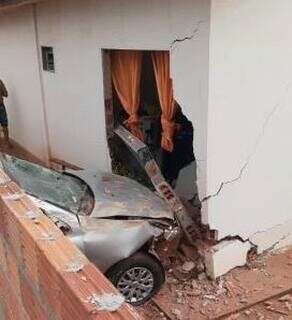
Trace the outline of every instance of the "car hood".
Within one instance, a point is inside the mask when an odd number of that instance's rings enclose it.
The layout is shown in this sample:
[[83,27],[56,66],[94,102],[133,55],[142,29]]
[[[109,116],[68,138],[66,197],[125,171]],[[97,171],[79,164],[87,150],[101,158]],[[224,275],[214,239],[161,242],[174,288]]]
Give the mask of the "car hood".
[[166,203],[154,193],[137,182],[126,177],[117,175],[99,172],[91,172],[87,170],[80,171],[70,171],[70,173],[80,178],[88,184],[93,192],[95,197],[95,206],[90,216],[100,218],[124,216],[144,218],[163,219],[174,219],[174,213],[171,211]]

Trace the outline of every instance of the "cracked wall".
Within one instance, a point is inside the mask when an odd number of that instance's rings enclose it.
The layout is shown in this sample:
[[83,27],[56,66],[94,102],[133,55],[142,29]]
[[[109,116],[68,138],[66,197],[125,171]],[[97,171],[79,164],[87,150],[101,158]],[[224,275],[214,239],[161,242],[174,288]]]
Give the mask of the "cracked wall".
[[[207,170],[206,166],[207,148],[207,126],[208,104],[209,47],[210,17],[210,1],[194,1],[192,5],[196,7],[197,14],[191,13],[192,17],[187,26],[180,32],[176,29],[169,47],[171,62],[171,72],[173,79],[175,97],[181,106],[184,113],[193,124],[194,128],[194,152],[196,159],[196,167],[197,185],[199,196],[205,195],[206,191],[207,179],[206,174]],[[182,6],[181,10],[185,9]]]
[[291,38],[292,34],[291,17],[292,3],[288,0],[282,0],[277,4],[272,0],[249,0],[245,1],[213,0],[211,7],[210,54],[207,166],[208,183],[204,201],[203,220],[213,229],[218,230],[219,240],[228,236],[239,236],[245,240],[249,240],[258,247],[259,252],[272,248],[292,244],[292,234],[291,214],[292,208],[291,185],[292,177],[291,132],[292,110],[290,106],[292,101],[292,70],[291,55],[292,51]]
[[[106,167],[105,163],[110,159],[106,157],[107,151],[106,140],[104,136],[104,99],[101,50],[108,49],[171,50],[171,70],[174,83],[175,96],[180,104],[183,111],[194,125],[194,141],[195,153],[198,159],[198,175],[200,194],[204,194],[206,182],[205,175],[205,162],[199,161],[206,158],[207,104],[208,94],[208,67],[209,23],[210,1],[202,0],[184,0],[179,2],[175,0],[119,1],[62,0],[45,2],[37,5],[37,11],[40,43],[55,46],[56,73],[52,75],[44,72],[44,81],[51,149],[58,159],[61,155],[73,163],[85,167],[94,163],[103,163],[102,168]],[[97,150],[98,155],[91,151],[92,161],[80,158],[81,152],[76,153],[75,145],[70,146],[67,150],[63,148],[65,141],[74,138],[82,146],[91,150]],[[73,114],[64,119],[64,125],[60,126],[56,120],[61,109],[63,114]],[[83,114],[86,106],[88,114],[86,122],[77,121],[78,129],[71,122],[87,116]],[[85,137],[75,134],[80,131],[88,133]],[[71,76],[72,65],[74,68],[74,74],[79,74],[77,78]],[[87,37],[82,36],[87,33]]]
[[[0,36],[0,64],[3,68],[1,74],[11,92],[11,98],[7,101],[13,137],[24,146],[39,154],[51,153],[52,157],[62,159],[81,167],[111,170],[105,131],[104,97],[102,63],[102,49],[171,50],[172,70],[177,98],[188,118],[193,122],[195,129],[194,143],[198,161],[206,158],[206,146],[208,83],[208,53],[210,0],[183,0],[179,2],[175,0],[120,1],[112,0],[105,1],[77,0],[53,0],[36,4],[34,8],[30,4],[20,10],[16,8],[2,13]],[[52,46],[54,50],[56,73],[50,73],[42,70],[38,73],[36,46]],[[205,193],[205,162],[199,162],[199,177],[201,193]],[[25,38],[21,42],[18,35],[21,27],[21,32],[27,29],[32,40]],[[33,127],[30,120],[34,114],[39,121],[34,121]],[[46,112],[45,121],[41,108],[42,104]],[[26,81],[28,75],[33,75],[32,81]],[[47,150],[37,150],[47,144]],[[23,65],[23,57],[28,63]]]
[[[194,125],[194,148],[198,166],[197,172],[200,197],[203,201],[203,221],[219,232],[219,240],[228,236],[239,236],[243,239],[248,239],[264,250],[278,243],[289,243],[291,237],[287,236],[287,221],[291,221],[292,199],[290,190],[291,170],[290,134],[292,89],[291,38],[292,33],[290,20],[291,2],[283,0],[276,6],[274,0],[213,0],[211,4],[207,0],[127,1],[54,0],[36,5],[37,28],[39,45],[54,46],[56,69],[56,74],[43,73],[44,96],[52,155],[76,164],[80,166],[110,170],[110,166],[105,133],[103,79],[101,51],[105,48],[116,48],[150,50],[171,50],[171,71],[174,82],[175,95],[184,112]],[[39,125],[31,126],[32,120],[43,119],[37,71],[32,7],[28,6],[24,9],[3,13],[0,34],[2,76],[13,93],[8,103],[12,133],[17,140],[36,153],[44,153],[44,126],[42,121],[33,121]],[[270,232],[274,235],[274,242],[262,245]],[[27,30],[22,42],[18,36],[20,30]],[[23,64],[19,51],[28,63]]]

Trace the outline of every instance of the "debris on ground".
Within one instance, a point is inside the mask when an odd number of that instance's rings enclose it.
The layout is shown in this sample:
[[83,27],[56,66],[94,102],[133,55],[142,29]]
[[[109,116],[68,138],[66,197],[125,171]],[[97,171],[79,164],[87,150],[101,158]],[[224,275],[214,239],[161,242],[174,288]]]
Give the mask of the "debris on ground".
[[[199,255],[194,254],[192,259],[189,251],[187,255],[183,254],[189,249],[185,249],[177,253],[177,256],[170,259],[166,271],[166,283],[164,287],[155,299],[159,305],[159,309],[169,311],[168,319],[199,320],[215,319],[217,317],[235,310],[233,314],[229,316],[229,320],[237,319],[240,320],[248,319],[261,320],[285,320],[292,319],[292,276],[288,262],[292,262],[292,251],[284,254],[280,257],[281,252],[269,252],[260,256],[253,255],[249,256],[248,263],[246,267],[236,269],[221,277],[215,280],[209,280],[204,272],[198,272],[197,262],[201,260],[192,260]],[[286,293],[281,296],[263,302],[259,302],[268,296],[282,291]],[[159,319],[165,319],[158,315],[155,317],[144,317],[148,320]],[[287,288],[291,283],[291,293],[287,293]],[[191,264],[188,262],[194,262],[195,267]],[[254,304],[250,308],[249,304]]]
[[115,294],[109,293],[111,294],[105,293],[100,295],[96,295],[95,293],[88,297],[87,302],[92,304],[95,305],[98,310],[103,310],[111,312],[113,312],[119,309],[121,305],[125,302],[125,298],[120,294]]
[[288,294],[280,298],[279,299],[280,302],[291,302],[292,304],[292,295]]
[[31,220],[35,220],[41,216],[41,214],[39,212],[30,210],[25,213],[25,217],[26,217]]
[[84,263],[80,262],[82,261],[75,260],[71,260],[66,266],[65,271],[68,272],[76,273],[82,271],[82,270],[84,267]]
[[138,312],[142,317],[142,319],[158,320],[168,320],[169,318],[164,313],[160,311],[152,300],[151,300],[147,302],[146,303],[146,304],[140,307],[138,307],[136,308]]
[[176,316],[175,317],[179,320],[183,320],[182,314],[180,310],[178,309],[172,309],[172,314]]
[[184,272],[188,272],[192,271],[195,267],[195,263],[192,261],[186,261],[182,266],[182,271]]

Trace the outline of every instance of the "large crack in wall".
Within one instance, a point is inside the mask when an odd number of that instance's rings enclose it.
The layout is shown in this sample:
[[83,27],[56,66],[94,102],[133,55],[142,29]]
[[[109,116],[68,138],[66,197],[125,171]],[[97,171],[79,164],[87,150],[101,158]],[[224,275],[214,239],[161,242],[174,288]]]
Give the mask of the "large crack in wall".
[[187,41],[192,40],[196,37],[194,36],[198,36],[201,30],[201,25],[205,23],[207,21],[201,20],[197,22],[195,27],[191,33],[189,34],[191,35],[187,35],[181,38],[177,38],[172,41],[170,45],[170,51],[173,51],[176,47],[177,44],[183,42]]
[[284,104],[283,102],[292,86],[292,81],[286,85],[285,89],[284,94],[279,100],[277,104],[275,104],[267,116],[263,123],[261,132],[260,133],[256,139],[253,147],[251,152],[248,156],[247,159],[239,171],[239,173],[235,178],[221,182],[220,185],[215,193],[205,196],[202,200],[202,202],[208,201],[210,199],[218,196],[224,188],[226,185],[235,183],[241,179],[244,173],[248,168],[250,162],[257,152],[259,146],[261,142],[265,135],[266,130],[275,115]]
[[[229,248],[241,246],[242,250],[241,253],[242,255],[238,261],[246,261],[246,255],[250,250],[254,250],[258,253],[276,249],[281,246],[283,242],[292,237],[290,232],[281,229],[280,225],[269,230],[258,232],[245,239],[239,235],[224,237],[226,238],[218,240],[216,246],[219,251],[224,247],[223,251]],[[250,152],[241,166],[237,175],[233,178],[222,181],[214,193],[202,197],[201,203],[207,202],[211,199],[218,197],[224,190],[226,186],[238,183],[247,172],[251,162],[256,154],[261,143],[265,136],[266,131],[275,116],[284,104],[285,99],[292,86],[292,80],[284,88],[284,92],[276,104],[272,107],[270,111],[264,119],[260,131],[255,140]],[[180,45],[187,41],[198,40],[201,32],[201,26],[207,21],[202,20],[198,21],[190,34],[173,40],[170,44],[170,54]],[[270,239],[269,243],[263,246],[260,239],[261,237]],[[270,232],[275,233],[275,237],[269,237]],[[216,230],[210,230],[210,226],[207,226],[209,231],[214,231],[216,234]],[[218,251],[215,250],[213,253]]]
[[[245,239],[239,235],[225,237],[224,239],[220,239],[214,247],[205,254],[206,268],[208,274],[213,278],[215,278],[222,274],[223,270],[228,271],[232,268],[243,265],[243,261],[247,262],[247,254],[250,250],[254,250],[258,254],[275,250],[284,247],[292,242],[292,219],[282,224],[279,224],[263,231],[259,231],[249,236]],[[226,186],[235,183],[239,182],[244,174],[248,169],[250,163],[256,154],[261,143],[265,136],[266,131],[269,125],[273,120],[274,117],[285,104],[285,99],[292,86],[292,81],[285,86],[284,94],[272,108],[265,119],[260,132],[256,139],[251,152],[248,156],[246,161],[240,169],[238,174],[235,178],[221,182],[216,192],[207,196],[202,199],[202,202],[206,202],[213,198],[218,197]],[[237,260],[235,259],[234,264],[228,266],[227,262],[225,266],[220,266],[221,261],[216,256],[224,255],[228,250],[234,254],[237,254]],[[240,246],[242,250],[238,250]]]

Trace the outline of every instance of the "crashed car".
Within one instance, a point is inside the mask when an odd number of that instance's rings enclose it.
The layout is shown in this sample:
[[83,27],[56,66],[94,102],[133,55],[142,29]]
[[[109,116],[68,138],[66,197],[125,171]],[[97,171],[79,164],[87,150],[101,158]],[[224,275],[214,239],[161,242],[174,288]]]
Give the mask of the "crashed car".
[[126,301],[134,305],[141,305],[149,299],[159,290],[165,279],[164,269],[155,250],[155,244],[159,241],[169,241],[179,236],[181,228],[185,231],[186,236],[191,239],[192,222],[188,217],[181,204],[163,177],[144,144],[134,137],[125,128],[120,128],[117,133],[141,158],[141,162],[161,197],[151,191],[137,182],[125,177],[112,174],[85,170],[58,172],[6,154],[0,154],[0,164],[5,173],[22,188],[25,192],[34,202],[63,232],[67,237],[73,241],[88,258],[92,262],[106,275],[124,296]]
[[43,212],[52,219],[55,223],[83,252],[112,282],[125,297],[128,302],[138,306],[150,298],[159,290],[165,279],[164,270],[153,246],[154,240],[167,235],[176,228],[174,215],[162,200],[149,190],[136,182],[125,177],[109,174],[84,170],[80,171],[59,172],[7,155],[1,155],[0,159],[2,167],[6,174],[22,188]]

